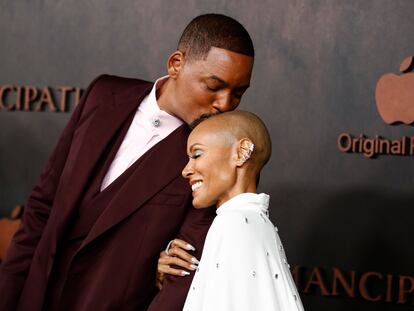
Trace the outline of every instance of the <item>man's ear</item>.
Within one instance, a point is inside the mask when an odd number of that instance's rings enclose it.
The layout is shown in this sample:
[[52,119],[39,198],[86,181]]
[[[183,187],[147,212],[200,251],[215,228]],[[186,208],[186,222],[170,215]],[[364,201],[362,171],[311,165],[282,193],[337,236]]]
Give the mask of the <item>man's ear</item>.
[[239,167],[243,166],[246,161],[248,161],[252,154],[254,150],[254,145],[252,141],[248,138],[244,138],[240,140],[239,139],[237,150],[237,166]]
[[170,56],[167,61],[167,71],[169,75],[170,78],[175,79],[176,79],[180,71],[183,67],[185,62],[185,57],[184,53],[178,50],[173,53]]

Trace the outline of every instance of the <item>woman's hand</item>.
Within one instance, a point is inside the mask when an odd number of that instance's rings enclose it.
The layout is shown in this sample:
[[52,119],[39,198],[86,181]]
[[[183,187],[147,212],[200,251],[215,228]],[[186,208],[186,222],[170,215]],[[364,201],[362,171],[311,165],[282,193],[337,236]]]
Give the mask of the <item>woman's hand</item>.
[[164,280],[166,274],[177,276],[185,276],[191,274],[187,270],[193,271],[197,269],[199,261],[195,257],[188,253],[188,251],[194,251],[195,249],[192,245],[182,240],[178,239],[173,239],[168,245],[166,250],[161,252],[159,257],[156,278],[156,286],[160,289],[162,289],[162,284]]

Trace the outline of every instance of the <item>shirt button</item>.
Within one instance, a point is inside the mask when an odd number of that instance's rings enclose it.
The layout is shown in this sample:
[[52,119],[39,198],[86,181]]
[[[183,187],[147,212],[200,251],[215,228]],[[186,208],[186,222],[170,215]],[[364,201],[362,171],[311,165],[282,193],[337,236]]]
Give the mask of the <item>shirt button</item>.
[[152,125],[155,127],[159,127],[161,124],[161,122],[159,118],[157,117],[153,117],[151,121]]

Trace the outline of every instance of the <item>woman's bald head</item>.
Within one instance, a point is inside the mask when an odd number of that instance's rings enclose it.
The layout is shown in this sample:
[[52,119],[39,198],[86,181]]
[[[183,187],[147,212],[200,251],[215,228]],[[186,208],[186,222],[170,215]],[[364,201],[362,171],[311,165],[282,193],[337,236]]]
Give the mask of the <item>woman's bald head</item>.
[[227,143],[232,144],[237,141],[248,140],[254,144],[254,149],[250,156],[249,162],[258,175],[263,166],[268,162],[271,154],[271,140],[267,128],[261,119],[253,113],[244,111],[232,111],[215,115],[201,122],[193,131],[203,131],[205,130]]

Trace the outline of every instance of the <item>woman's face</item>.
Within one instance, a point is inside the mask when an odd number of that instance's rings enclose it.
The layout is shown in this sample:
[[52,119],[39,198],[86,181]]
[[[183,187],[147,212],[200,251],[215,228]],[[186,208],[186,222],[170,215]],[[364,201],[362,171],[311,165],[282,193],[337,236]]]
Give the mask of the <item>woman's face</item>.
[[215,205],[218,207],[223,203],[235,195],[235,187],[237,179],[236,170],[236,143],[231,141],[225,134],[221,133],[215,128],[214,123],[205,122],[193,130],[188,139],[187,148],[187,152],[189,156],[189,160],[182,172],[183,176],[188,179],[192,188],[193,202],[194,207],[199,208],[204,208]]

